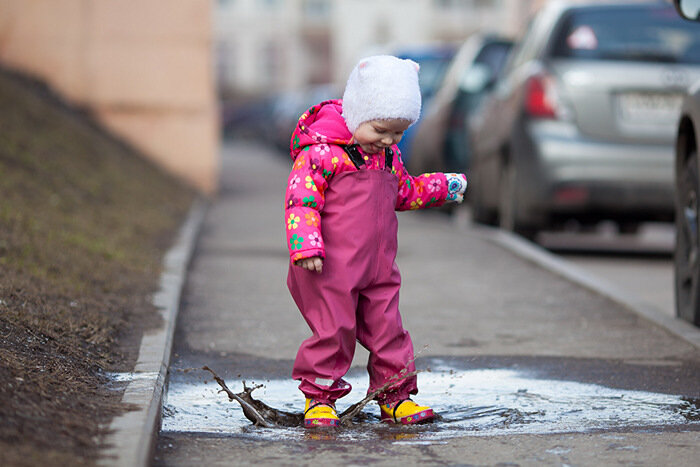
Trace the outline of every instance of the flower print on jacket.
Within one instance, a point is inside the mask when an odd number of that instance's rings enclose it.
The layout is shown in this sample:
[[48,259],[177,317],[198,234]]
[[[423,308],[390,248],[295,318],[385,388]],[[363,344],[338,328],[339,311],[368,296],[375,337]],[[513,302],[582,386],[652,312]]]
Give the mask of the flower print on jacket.
[[289,208],[297,204],[298,204],[298,199],[292,194],[287,197],[287,201],[286,204],[285,209]]
[[295,233],[291,237],[289,242],[292,250],[298,250],[302,248],[302,245],[304,241],[303,237]]
[[[305,187],[313,191],[318,191],[318,189],[312,176],[307,175],[305,178]],[[309,170],[313,171],[313,168]]]
[[305,160],[303,155],[296,159],[296,160],[293,167],[297,170],[303,167],[305,163]]
[[288,219],[287,222],[288,229],[291,230],[296,229],[299,225],[300,219],[301,218],[293,213],[291,214],[290,214]]
[[330,149],[329,145],[325,144],[317,144],[315,147],[315,151],[319,153],[320,156],[322,156],[326,154],[326,153],[330,153]]
[[303,206],[317,207],[317,202],[315,201],[315,197],[312,195],[308,196],[303,199]]
[[[333,177],[343,173],[357,170],[342,147],[351,143],[352,137],[342,116],[342,100],[333,100],[323,102],[311,108],[301,116],[292,136],[290,144],[290,152],[294,163],[288,180],[285,209],[286,229],[291,261],[316,256],[325,257],[322,231],[326,188],[333,182]],[[398,192],[395,207],[399,211],[439,206],[446,202],[448,197],[448,181],[444,173],[423,174],[413,177],[406,170],[397,147],[392,145],[393,157],[391,173],[397,178]],[[385,153],[366,154],[360,150],[366,164],[359,170],[385,170]]]
[[309,234],[308,238],[310,242],[310,245],[314,247],[321,247],[321,240],[319,232],[316,232],[316,231]]
[[317,172],[321,171],[322,173],[323,169],[321,167],[320,162],[318,158],[310,158],[309,162],[309,166],[312,172]]
[[319,220],[318,215],[312,212],[310,212],[305,215],[307,225],[308,225],[316,227],[319,225]]

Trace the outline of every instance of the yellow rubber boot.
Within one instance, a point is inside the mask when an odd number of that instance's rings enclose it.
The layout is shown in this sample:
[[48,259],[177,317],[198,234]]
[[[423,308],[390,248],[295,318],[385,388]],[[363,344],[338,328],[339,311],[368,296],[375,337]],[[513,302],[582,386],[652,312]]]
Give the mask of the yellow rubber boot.
[[339,424],[339,419],[334,404],[330,403],[322,403],[313,399],[307,398],[305,403],[304,420],[304,424],[305,428],[330,427],[337,427]]
[[420,406],[410,399],[405,399],[387,404],[379,404],[381,412],[381,419],[385,422],[395,424],[413,424],[428,421],[434,418],[433,410],[429,407],[425,406]]

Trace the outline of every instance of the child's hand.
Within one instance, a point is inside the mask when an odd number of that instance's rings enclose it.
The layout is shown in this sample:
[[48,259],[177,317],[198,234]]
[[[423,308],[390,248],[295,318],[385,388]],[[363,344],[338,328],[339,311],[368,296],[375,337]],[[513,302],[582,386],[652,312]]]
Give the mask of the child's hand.
[[467,182],[465,174],[457,173],[445,173],[447,181],[448,187],[447,201],[453,201],[458,203],[462,203],[464,198],[464,193],[467,187]]
[[297,266],[301,267],[310,271],[315,271],[318,273],[322,273],[323,262],[322,258],[316,256],[316,257],[305,258],[298,260],[294,263]]

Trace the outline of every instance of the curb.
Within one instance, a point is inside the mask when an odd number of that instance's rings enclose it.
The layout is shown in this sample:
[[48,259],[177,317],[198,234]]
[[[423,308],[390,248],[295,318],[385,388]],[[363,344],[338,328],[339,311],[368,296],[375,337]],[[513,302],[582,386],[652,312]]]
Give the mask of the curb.
[[181,294],[185,281],[187,270],[208,205],[204,199],[199,198],[194,201],[174,243],[164,257],[159,290],[151,301],[158,308],[164,324],[158,329],[144,334],[141,341],[138,358],[122,398],[122,404],[133,409],[113,419],[109,427],[109,434],[105,440],[107,448],[103,450],[99,465],[126,467],[144,467],[150,465],[161,411],[163,392],[171,354],[172,342]]
[[644,302],[622,291],[608,281],[585,272],[576,266],[556,256],[545,249],[514,234],[499,229],[479,226],[474,228],[478,236],[507,250],[518,256],[571,282],[609,299],[621,305],[674,335],[684,340],[696,348],[700,349],[700,329],[680,319],[669,316]]

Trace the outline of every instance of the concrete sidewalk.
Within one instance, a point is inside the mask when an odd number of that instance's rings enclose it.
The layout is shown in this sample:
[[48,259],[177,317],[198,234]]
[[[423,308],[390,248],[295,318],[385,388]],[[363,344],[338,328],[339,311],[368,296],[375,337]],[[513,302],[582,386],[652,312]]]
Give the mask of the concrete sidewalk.
[[[700,352],[693,342],[699,334],[691,327],[681,324],[673,331],[636,312],[613,293],[595,293],[595,280],[584,285],[560,263],[495,232],[461,225],[439,212],[400,213],[398,264],[403,274],[401,309],[405,327],[409,330],[422,360],[453,358],[475,367],[524,367],[546,371],[551,377],[576,379],[612,387],[700,397]],[[223,157],[222,191],[206,215],[187,280],[175,335],[170,381],[189,377],[178,371],[207,364],[217,368],[225,378],[288,378],[298,346],[310,333],[286,290],[287,256],[283,217],[284,190],[292,161],[261,146],[247,143],[227,144]],[[246,455],[246,462],[271,462],[282,464],[325,462],[414,462],[426,453],[419,444],[388,449],[399,457],[388,459],[366,447],[348,445],[339,451],[309,450],[297,443],[253,445],[248,442],[224,441],[193,435],[162,433],[155,464],[162,465],[191,465],[195,463],[223,463],[234,456]],[[564,442],[562,435],[521,437],[517,448],[512,443],[498,456],[487,446],[508,443],[508,439],[478,440],[482,456],[466,458],[462,450],[473,444],[468,438],[452,440],[431,459],[447,463],[537,462],[553,445],[572,444],[565,457],[572,462],[592,463],[596,449],[604,453],[612,443],[588,433]],[[669,457],[664,447],[675,441],[675,458],[680,466],[700,456],[697,430],[684,433],[664,432],[663,436],[634,433],[636,449],[607,459],[613,461],[662,462]],[[353,366],[364,367],[368,355],[359,345]],[[303,463],[296,457],[300,449],[306,453]]]
[[[401,308],[406,327],[412,334],[416,349],[430,347],[425,355],[537,355],[627,359],[659,359],[693,352],[693,347],[606,299],[566,280],[496,242],[488,241],[488,231],[456,227],[441,212],[400,212],[399,251],[397,259],[403,278]],[[283,218],[284,189],[292,162],[259,146],[236,145],[227,147],[223,162],[222,193],[207,214],[192,267],[189,273],[185,310],[196,307],[197,313],[184,312],[180,317],[188,345],[196,349],[260,354],[270,358],[293,359],[300,342],[309,332],[286,289],[287,252]],[[364,354],[356,361],[364,366]]]

